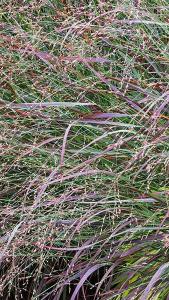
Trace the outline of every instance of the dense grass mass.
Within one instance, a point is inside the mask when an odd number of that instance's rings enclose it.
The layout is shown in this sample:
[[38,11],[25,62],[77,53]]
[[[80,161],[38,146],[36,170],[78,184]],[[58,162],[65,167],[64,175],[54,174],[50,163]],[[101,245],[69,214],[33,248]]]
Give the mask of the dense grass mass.
[[0,171],[1,176],[0,207],[0,299],[82,300],[138,299],[169,300],[169,116],[169,93],[168,86],[169,54],[168,50],[169,28],[168,1],[159,0],[123,1],[85,1],[1,0],[0,42],[1,68],[0,93],[1,154]]

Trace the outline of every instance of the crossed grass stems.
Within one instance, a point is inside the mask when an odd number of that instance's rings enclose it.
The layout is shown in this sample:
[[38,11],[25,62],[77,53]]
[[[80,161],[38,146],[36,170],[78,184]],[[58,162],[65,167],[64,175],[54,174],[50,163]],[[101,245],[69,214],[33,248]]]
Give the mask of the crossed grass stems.
[[0,245],[1,281],[2,299],[103,299],[167,299],[169,291],[168,284],[168,247],[169,243],[168,230],[168,101],[168,33],[167,4],[163,1],[135,3],[135,6],[126,1],[122,4],[108,2],[101,6],[93,2],[89,5],[78,3],[68,6],[53,2],[47,3],[14,3],[8,0],[2,9],[1,38],[2,69],[0,106],[1,110],[2,141],[1,152],[1,232]]

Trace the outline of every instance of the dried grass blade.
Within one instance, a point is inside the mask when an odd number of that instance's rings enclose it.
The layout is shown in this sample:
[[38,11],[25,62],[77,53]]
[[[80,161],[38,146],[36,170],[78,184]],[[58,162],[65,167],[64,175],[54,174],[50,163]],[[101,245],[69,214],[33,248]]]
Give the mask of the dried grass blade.
[[32,109],[41,109],[53,107],[67,107],[84,106],[89,106],[93,105],[93,103],[69,102],[47,102],[37,103],[33,102],[35,103],[12,103],[5,105],[1,105],[1,107],[4,107],[14,109]]

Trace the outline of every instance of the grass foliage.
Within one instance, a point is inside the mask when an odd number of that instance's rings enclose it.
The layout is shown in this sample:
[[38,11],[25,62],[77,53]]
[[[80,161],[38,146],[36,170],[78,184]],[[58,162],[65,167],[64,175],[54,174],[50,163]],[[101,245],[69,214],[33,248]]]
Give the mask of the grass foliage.
[[164,300],[169,298],[169,167],[169,108],[168,73],[169,57],[168,46],[169,34],[168,1],[161,0],[121,1],[61,1],[57,0],[43,1],[25,1],[1,0],[0,42],[1,68],[0,94],[1,153],[0,174],[1,178],[0,205],[0,285],[1,299],[83,300],[141,299]]

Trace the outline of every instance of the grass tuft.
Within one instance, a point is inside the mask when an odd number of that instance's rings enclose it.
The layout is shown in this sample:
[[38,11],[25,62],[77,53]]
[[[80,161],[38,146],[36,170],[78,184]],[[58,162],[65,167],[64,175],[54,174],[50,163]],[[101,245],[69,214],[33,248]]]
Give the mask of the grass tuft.
[[1,69],[0,90],[1,158],[0,169],[1,175],[0,210],[0,294],[2,299],[62,300],[94,300],[169,299],[168,275],[169,265],[169,129],[169,105],[168,74],[169,66],[168,43],[169,34],[168,5],[166,0],[122,1],[41,1],[17,1],[7,0],[1,2],[0,41]]

